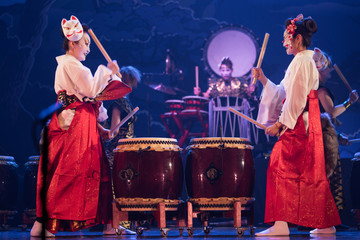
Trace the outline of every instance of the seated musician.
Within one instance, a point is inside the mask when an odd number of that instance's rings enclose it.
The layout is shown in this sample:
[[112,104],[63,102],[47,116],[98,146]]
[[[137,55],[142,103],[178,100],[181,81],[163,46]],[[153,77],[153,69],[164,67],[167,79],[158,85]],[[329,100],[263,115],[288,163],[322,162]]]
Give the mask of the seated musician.
[[254,92],[255,88],[253,84],[248,84],[245,79],[240,79],[232,77],[233,68],[233,64],[229,57],[224,57],[220,63],[219,67],[221,78],[214,82],[209,84],[209,87],[207,91],[202,93],[200,87],[194,87],[194,95],[202,95],[205,97],[209,97],[213,98],[218,97],[226,97],[226,96],[243,98],[252,99],[254,98]]

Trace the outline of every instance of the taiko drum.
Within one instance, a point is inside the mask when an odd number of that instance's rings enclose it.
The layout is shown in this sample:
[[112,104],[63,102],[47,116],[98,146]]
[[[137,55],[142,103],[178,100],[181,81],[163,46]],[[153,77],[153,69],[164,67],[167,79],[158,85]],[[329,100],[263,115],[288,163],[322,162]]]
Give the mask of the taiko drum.
[[0,156],[0,210],[16,210],[17,208],[18,185],[18,172],[17,174],[18,165],[15,161],[14,157],[10,156]]
[[196,138],[191,140],[188,148],[188,152],[186,160],[186,168],[185,173],[187,190],[190,198],[207,198],[230,197],[251,197],[253,193],[254,187],[255,172],[252,151],[253,148],[250,144],[249,140],[244,138]]
[[180,148],[176,139],[168,138],[134,138],[130,139],[120,139],[117,147],[114,151],[115,153],[113,169],[113,179],[115,198],[152,198],[177,199],[180,197],[182,189],[183,170],[180,152]]

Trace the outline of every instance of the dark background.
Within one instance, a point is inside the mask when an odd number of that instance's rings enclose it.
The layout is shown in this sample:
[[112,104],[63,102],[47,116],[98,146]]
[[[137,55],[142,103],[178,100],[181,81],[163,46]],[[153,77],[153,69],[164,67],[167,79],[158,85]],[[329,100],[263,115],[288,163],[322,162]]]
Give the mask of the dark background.
[[[311,49],[316,46],[329,53],[333,60],[343,72],[353,89],[359,89],[360,63],[359,31],[360,27],[360,4],[358,0],[306,0],[300,1],[276,0],[186,0],[182,1],[150,0],[63,0],[59,1],[53,0],[6,1],[2,0],[0,4],[0,61],[1,77],[0,100],[1,126],[0,155],[13,156],[19,165],[19,174],[21,179],[23,166],[29,156],[38,154],[36,141],[31,134],[35,120],[40,111],[56,101],[56,95],[53,88],[56,65],[55,57],[62,54],[62,41],[60,35],[60,22],[62,18],[69,19],[72,14],[78,17],[81,22],[89,24],[111,57],[117,60],[120,66],[133,65],[144,73],[155,73],[153,81],[168,81],[155,75],[165,72],[166,49],[170,49],[177,66],[183,71],[183,80],[178,85],[186,91],[185,95],[191,95],[194,84],[194,66],[199,65],[200,85],[205,91],[209,74],[204,69],[203,53],[202,49],[213,32],[225,26],[243,26],[252,31],[257,38],[260,46],[265,32],[271,33],[262,67],[267,77],[277,83],[282,79],[285,70],[293,57],[286,54],[282,44],[285,19],[303,13],[305,17],[311,16],[318,22],[318,31],[313,37]],[[165,112],[164,101],[170,97],[150,89],[142,83],[130,96],[134,106],[139,106],[138,120],[135,126],[136,137],[169,137],[158,115]],[[339,118],[343,125],[337,129],[350,138],[360,138],[360,104],[354,104]],[[336,96],[335,104],[339,104],[348,98],[348,90],[334,71],[328,85]],[[107,64],[94,42],[91,46],[91,52],[84,64],[94,72],[99,64]],[[265,188],[263,181],[267,162],[256,162],[257,169],[257,189],[263,192]],[[360,150],[360,143],[355,143],[348,147],[341,147],[341,157],[349,159]],[[345,167],[344,171],[345,179],[349,179],[350,167]],[[344,222],[353,224],[353,218],[347,217]],[[351,206],[351,202],[347,201],[347,211]],[[34,131],[38,134],[39,128]]]

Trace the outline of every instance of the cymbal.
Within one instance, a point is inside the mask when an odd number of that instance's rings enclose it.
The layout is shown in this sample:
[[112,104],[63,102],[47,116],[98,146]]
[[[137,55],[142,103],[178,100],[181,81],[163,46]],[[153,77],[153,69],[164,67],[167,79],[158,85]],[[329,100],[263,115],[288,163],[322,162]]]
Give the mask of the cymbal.
[[186,93],[188,92],[184,90],[176,87],[175,86],[174,90],[181,93]]
[[146,85],[155,90],[166,94],[172,95],[176,95],[176,92],[170,87],[166,86],[161,83],[162,84],[146,84]]

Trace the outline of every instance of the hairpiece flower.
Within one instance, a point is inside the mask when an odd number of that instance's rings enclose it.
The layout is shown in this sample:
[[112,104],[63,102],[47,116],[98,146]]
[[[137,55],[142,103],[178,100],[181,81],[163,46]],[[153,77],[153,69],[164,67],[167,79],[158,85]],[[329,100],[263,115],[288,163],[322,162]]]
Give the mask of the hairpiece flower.
[[297,27],[295,23],[298,21],[304,20],[303,19],[303,15],[301,14],[300,13],[297,17],[291,20],[291,24],[288,25],[286,29],[286,30],[288,33],[288,37],[291,42],[293,38],[293,33],[294,35],[296,28],[297,30]]

